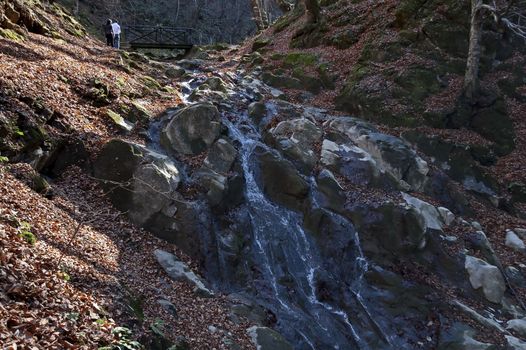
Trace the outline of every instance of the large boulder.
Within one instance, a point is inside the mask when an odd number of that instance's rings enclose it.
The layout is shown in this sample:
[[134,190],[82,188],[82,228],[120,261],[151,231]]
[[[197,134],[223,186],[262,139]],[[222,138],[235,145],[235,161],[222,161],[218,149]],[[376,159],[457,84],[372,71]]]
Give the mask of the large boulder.
[[504,278],[498,267],[489,264],[483,260],[470,256],[466,256],[465,264],[465,268],[469,276],[469,280],[473,288],[476,289],[482,288],[482,291],[486,299],[494,303],[500,303],[504,295],[506,288],[506,286]]
[[395,204],[391,201],[387,201],[379,204],[372,204],[362,203],[347,207],[344,215],[350,217],[358,232],[360,231],[361,243],[364,254],[381,264],[391,261],[395,257],[401,257],[414,254],[421,251],[426,247],[427,241],[427,227],[423,218],[415,209],[409,206]]
[[196,104],[182,109],[175,114],[162,132],[161,137],[161,144],[167,149],[182,155],[196,155],[208,149],[218,138],[221,132],[220,114],[216,107],[211,104],[204,103],[202,104]]
[[335,117],[325,123],[329,131],[348,138],[357,146],[368,154],[371,159],[375,161],[376,167],[382,171],[394,177],[399,183],[402,189],[410,190],[422,190],[426,182],[429,171],[427,163],[417,155],[418,154],[399,138],[393,136],[380,133],[371,125],[359,119],[347,117]]
[[234,207],[239,204],[243,196],[243,180],[239,170],[234,167],[238,154],[230,139],[220,138],[214,143],[205,159],[202,167],[194,173],[194,177],[198,184],[206,189],[206,195],[210,205],[215,208],[222,207],[220,208]]
[[190,202],[184,201],[177,192],[180,181],[180,174],[174,163],[165,156],[157,153],[143,146],[122,140],[114,139],[107,143],[103,148],[94,164],[94,176],[100,181],[108,196],[117,209],[127,213],[132,222],[147,229],[157,236],[177,244],[187,253],[195,257],[200,255],[199,233],[202,229],[197,206]]
[[297,170],[291,163],[265,148],[258,146],[255,149],[250,159],[257,164],[256,181],[264,193],[273,201],[286,207],[297,210],[301,210],[307,197],[309,190],[309,186],[306,180],[301,176]]
[[299,170],[306,174],[310,173],[316,164],[318,157],[313,149],[315,144],[321,141],[324,132],[315,124],[311,121],[305,118],[297,118],[280,122],[278,125],[270,129],[267,134],[266,141],[281,152],[284,156],[293,162]]

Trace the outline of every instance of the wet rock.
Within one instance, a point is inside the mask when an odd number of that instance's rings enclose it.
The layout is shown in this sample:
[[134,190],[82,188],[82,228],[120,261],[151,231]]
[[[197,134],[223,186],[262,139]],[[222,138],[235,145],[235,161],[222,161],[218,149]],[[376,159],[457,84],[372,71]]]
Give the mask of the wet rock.
[[266,106],[264,102],[254,102],[249,105],[248,110],[248,115],[257,127],[266,116],[267,114],[267,110]]
[[231,142],[223,138],[220,138],[215,142],[211,148],[207,157],[204,162],[205,166],[219,173],[227,173],[231,168],[237,156],[237,151],[231,143]]
[[226,84],[220,77],[209,77],[202,86],[207,86],[210,90],[215,91],[225,92],[227,91]]
[[174,66],[175,67],[168,68],[165,72],[166,76],[173,79],[182,77],[186,72],[186,70],[182,68]]
[[346,208],[346,216],[350,217],[358,232],[360,233],[362,248],[367,257],[371,257],[379,263],[385,263],[397,256],[403,256],[419,252],[427,245],[427,231],[425,223],[421,215],[416,212],[414,208],[406,206],[401,206],[391,202],[371,205],[365,204],[357,204],[351,207]]
[[210,204],[213,207],[233,207],[239,203],[239,198],[243,196],[243,186],[239,186],[240,174],[232,169],[234,163],[237,157],[237,151],[229,140],[222,138],[215,142],[205,160],[202,168],[195,172],[193,176],[199,184],[207,190],[206,194]]
[[258,350],[293,350],[293,347],[278,333],[270,328],[253,326],[246,331],[250,336],[254,344]]
[[326,169],[323,169],[320,173],[317,178],[317,187],[321,194],[319,201],[321,206],[333,210],[337,212],[342,212],[346,199],[345,191],[340,184],[335,178],[333,173]]
[[256,304],[252,301],[248,299],[238,295],[229,295],[229,299],[231,299],[233,303],[231,307],[231,319],[236,323],[242,323],[245,319],[256,325],[261,326],[269,326],[271,318],[269,311],[261,306]]
[[504,295],[506,289],[506,285],[503,277],[499,269],[495,266],[475,257],[470,256],[466,256],[465,264],[465,268],[467,271],[469,276],[469,280],[473,288],[476,289],[482,288],[482,291],[486,299],[494,303],[500,303]]
[[517,338],[510,335],[506,335],[505,337],[507,341],[509,347],[513,350],[526,350],[526,342],[523,341]]
[[474,339],[477,332],[470,327],[461,323],[455,323],[453,326],[441,333],[439,343],[437,349],[440,350],[493,350],[497,348],[494,345],[481,342]]
[[522,337],[526,338],[526,318],[522,318],[524,319],[514,319],[507,322],[506,330],[507,329],[512,330],[514,331]]
[[517,251],[524,252],[526,252],[526,248],[525,244],[514,231],[508,230],[507,229],[506,236],[505,245]]
[[176,281],[185,281],[194,287],[194,291],[198,296],[205,297],[213,297],[215,294],[206,287],[203,282],[196,274],[192,272],[186,264],[178,260],[175,255],[165,251],[157,249],[154,252],[155,257],[158,262],[163,268],[170,278]]
[[313,146],[320,141],[323,135],[323,131],[312,122],[304,118],[299,118],[280,122],[277,126],[270,129],[267,134],[266,142],[281,152],[285,157],[293,162],[299,170],[305,174],[309,174],[316,164],[318,157],[313,150]]
[[264,193],[274,202],[295,210],[299,210],[302,208],[309,191],[309,187],[307,182],[290,162],[276,155],[263,147],[256,147],[251,157],[256,163],[258,167],[258,171],[256,174],[256,181]]
[[196,104],[182,109],[175,114],[162,132],[161,139],[162,145],[167,149],[172,150],[179,154],[186,155],[196,155],[208,149],[216,140],[219,136],[221,131],[220,114],[216,107],[211,104]]

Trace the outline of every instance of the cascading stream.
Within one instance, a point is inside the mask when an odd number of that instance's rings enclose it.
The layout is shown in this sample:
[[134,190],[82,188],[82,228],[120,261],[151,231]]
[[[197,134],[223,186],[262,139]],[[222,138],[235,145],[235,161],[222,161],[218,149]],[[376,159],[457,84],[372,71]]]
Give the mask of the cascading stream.
[[[272,152],[276,152],[258,140],[245,134],[233,123],[225,121],[230,133],[230,137],[242,145],[240,151],[246,186],[246,196],[250,210],[255,246],[266,271],[266,277],[271,284],[274,296],[278,304],[276,310],[282,332],[286,334],[296,331],[304,340],[304,344],[295,344],[297,349],[318,349],[325,348],[344,349],[343,344],[355,343],[353,348],[364,349],[368,348],[350,321],[347,313],[319,300],[316,294],[315,272],[323,273],[321,259],[314,246],[312,240],[308,238],[300,224],[301,217],[296,213],[279,207],[268,201],[256,182],[253,169],[251,169],[250,158],[254,148],[258,146]],[[360,285],[366,265],[359,243],[358,237],[355,237],[358,270],[359,274],[355,276],[356,288]],[[294,292],[301,295],[291,296],[290,291],[279,285],[277,278],[278,274],[285,275],[288,271],[294,279]],[[280,249],[285,255],[287,271],[283,271],[283,262],[278,261],[275,255],[275,241],[279,241]],[[359,298],[359,290],[351,291]],[[299,301],[308,305],[300,307]],[[247,123],[246,119],[237,123]],[[319,337],[325,331],[325,336]]]
[[[231,107],[227,113],[237,116],[234,123],[224,116],[222,122],[227,126],[230,138],[239,144],[238,153],[245,181],[245,201],[243,205],[249,214],[252,235],[250,257],[261,277],[251,281],[252,287],[248,289],[255,301],[266,307],[276,315],[278,329],[297,350],[352,349],[392,349],[390,339],[376,320],[361,295],[363,287],[367,288],[363,278],[367,268],[367,262],[361,250],[358,234],[352,229],[347,233],[352,244],[349,248],[354,259],[350,271],[332,271],[333,267],[327,266],[319,248],[311,235],[303,230],[303,218],[300,214],[272,203],[265,195],[256,181],[256,171],[252,157],[256,147],[282,158],[279,153],[262,142],[259,133],[247,116],[245,111],[252,97],[237,85],[231,98],[240,100],[241,107]],[[332,276],[339,288],[337,300],[344,299],[342,307],[333,300],[324,300],[318,293],[319,276]],[[160,128],[174,114],[168,111],[163,119],[150,125],[150,135],[154,148],[160,149],[159,140]],[[187,102],[191,93],[206,79],[197,72],[191,81],[183,84],[183,101]],[[221,264],[227,265],[221,246],[217,244],[213,259]],[[220,276],[217,285],[232,285],[227,276]],[[275,113],[275,108],[271,103],[268,107],[270,116]],[[384,338],[371,345],[371,334],[376,338]],[[311,178],[311,192],[315,191],[315,180]],[[347,274],[344,281],[337,280],[342,273]],[[219,233],[215,231],[215,240],[220,241]],[[351,226],[347,219],[339,218]],[[205,241],[210,242],[211,237],[206,237]],[[228,271],[228,266],[223,266],[224,271]],[[312,197],[314,207],[318,205]],[[204,264],[210,267],[213,263]]]

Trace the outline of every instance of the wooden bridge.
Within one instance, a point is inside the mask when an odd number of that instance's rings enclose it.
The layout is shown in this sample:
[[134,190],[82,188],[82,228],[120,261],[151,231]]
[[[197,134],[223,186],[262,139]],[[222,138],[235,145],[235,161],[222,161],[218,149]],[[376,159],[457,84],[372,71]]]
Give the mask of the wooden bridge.
[[172,27],[135,25],[137,26],[125,26],[123,33],[123,43],[128,45],[132,49],[138,49],[142,48],[147,49],[179,49],[189,51],[193,46],[192,38],[194,35],[194,30],[189,28],[182,28]]

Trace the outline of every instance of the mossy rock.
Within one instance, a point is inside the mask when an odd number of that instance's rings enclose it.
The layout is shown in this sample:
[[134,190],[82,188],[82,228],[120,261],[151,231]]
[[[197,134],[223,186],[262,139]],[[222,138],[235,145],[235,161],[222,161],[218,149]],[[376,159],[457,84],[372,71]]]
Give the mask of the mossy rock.
[[293,77],[297,79],[299,79],[302,84],[304,89],[315,94],[318,94],[322,89],[324,85],[322,81],[319,78],[311,76],[306,74],[300,69],[296,69],[293,73]]
[[113,111],[108,109],[105,114],[112,120],[115,125],[123,131],[125,132],[129,132],[134,129],[132,128],[135,126],[131,123],[127,121],[119,114]]
[[0,28],[0,37],[11,40],[19,42],[25,40],[25,37],[22,35],[13,30]]
[[509,153],[515,148],[515,133],[512,120],[509,116],[504,100],[500,98],[491,106],[477,111],[473,116],[469,127],[491,141],[495,142],[497,154],[501,156]]
[[262,75],[262,80],[268,85],[277,88],[303,89],[303,84],[299,79],[288,76],[282,75],[276,75],[265,71]]
[[272,41],[272,39],[271,38],[261,37],[255,40],[252,46],[252,51],[256,51],[260,49],[269,45]]
[[407,98],[413,103],[421,104],[423,100],[427,97],[440,91],[442,88],[437,78],[437,74],[432,70],[421,67],[412,68],[401,75],[397,76],[394,81],[403,90],[399,91],[400,95],[394,97]]
[[301,52],[294,52],[286,55],[283,59],[284,66],[290,68],[312,66],[316,65],[318,61],[318,57],[313,54]]
[[162,87],[159,82],[155,79],[149,76],[143,76],[141,79],[145,87],[149,89],[150,90],[160,90]]
[[327,40],[327,43],[340,49],[346,49],[354,45],[360,39],[361,29],[348,29],[334,35]]

